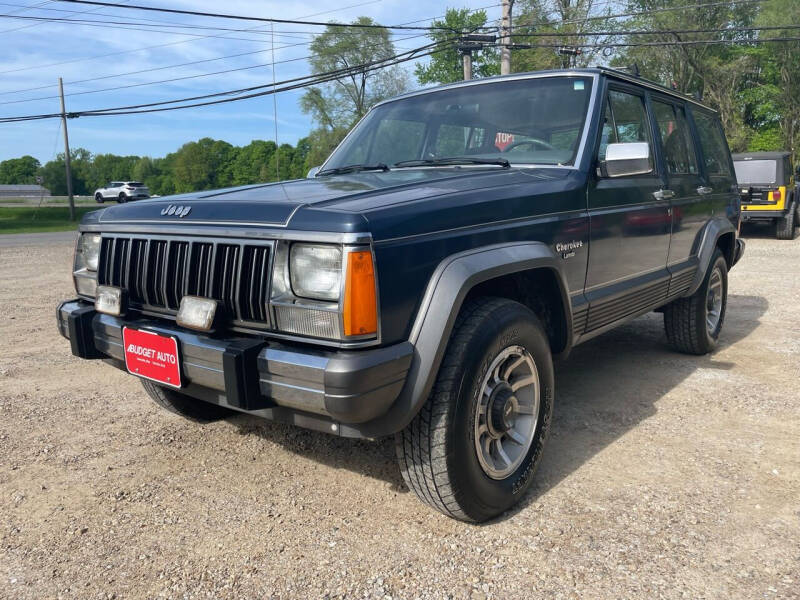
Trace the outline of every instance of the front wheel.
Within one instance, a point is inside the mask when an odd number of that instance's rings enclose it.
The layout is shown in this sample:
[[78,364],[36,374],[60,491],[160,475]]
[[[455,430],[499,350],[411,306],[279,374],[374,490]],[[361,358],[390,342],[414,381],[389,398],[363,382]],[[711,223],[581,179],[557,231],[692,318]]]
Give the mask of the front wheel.
[[481,298],[463,307],[457,321],[432,392],[417,416],[396,438],[397,455],[405,482],[423,502],[451,517],[466,521],[480,522],[497,516],[517,503],[529,487],[542,453],[552,417],[554,381],[552,361],[548,340],[536,315],[520,303],[498,298]]
[[664,324],[668,341],[672,347],[681,352],[698,355],[707,354],[716,348],[724,321],[727,304],[728,275],[727,263],[718,247],[713,256],[706,276],[697,291],[690,297],[677,299],[664,307]]

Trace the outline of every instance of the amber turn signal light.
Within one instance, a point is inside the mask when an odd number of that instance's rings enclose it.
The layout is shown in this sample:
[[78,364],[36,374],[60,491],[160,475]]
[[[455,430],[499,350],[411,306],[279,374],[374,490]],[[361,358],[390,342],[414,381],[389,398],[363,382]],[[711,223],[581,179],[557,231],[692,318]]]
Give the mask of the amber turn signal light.
[[344,331],[345,336],[360,336],[377,333],[377,304],[374,267],[371,250],[353,251],[348,254],[343,309]]

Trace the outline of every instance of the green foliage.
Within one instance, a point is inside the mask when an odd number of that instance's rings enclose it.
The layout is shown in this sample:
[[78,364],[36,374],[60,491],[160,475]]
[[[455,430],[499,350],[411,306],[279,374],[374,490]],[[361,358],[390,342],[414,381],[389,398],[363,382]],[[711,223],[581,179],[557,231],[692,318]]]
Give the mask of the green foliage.
[[770,126],[772,127],[763,128],[753,133],[749,141],[747,151],[775,151],[783,149],[783,140],[780,128],[779,126]]
[[[415,69],[415,76],[421,85],[450,83],[463,80],[463,63],[462,58],[455,47],[448,47],[446,50],[433,54],[427,64],[416,64]],[[440,28],[448,28],[449,32],[439,29],[433,30],[428,37],[433,41],[439,43],[446,43],[454,38],[454,32],[473,31],[485,25],[487,20],[486,12],[482,10],[471,12],[467,8],[462,9],[448,8],[444,20],[434,20],[431,27]],[[486,77],[499,74],[499,53],[496,48],[486,48],[479,51],[473,52],[473,78]]]
[[0,161],[0,184],[36,184],[36,177],[41,165],[37,159],[28,155],[19,158]]
[[[307,89],[300,101],[301,109],[312,117],[322,129],[339,134],[350,129],[367,111],[374,103],[406,91],[409,86],[408,73],[399,65],[389,67],[348,73],[329,83]],[[310,60],[312,73],[317,74],[351,68],[356,65],[366,65],[390,59],[396,52],[390,37],[390,32],[384,28],[348,28],[329,24],[323,33],[315,37],[310,46],[312,56]],[[377,24],[368,17],[360,17],[352,23],[368,25]]]
[[[185,144],[179,149],[163,158],[159,158],[103,154],[93,155],[82,147],[71,151],[73,194],[78,195],[93,195],[94,191],[112,181],[127,180],[141,181],[149,187],[151,194],[164,195],[304,177],[309,167],[322,163],[331,149],[326,141],[320,146],[312,136],[299,140],[297,146],[282,144],[278,149],[273,141],[254,140],[244,147],[236,147],[224,141],[207,138]],[[60,154],[53,160],[41,166],[32,156],[0,162],[0,177],[7,173],[16,173],[20,164],[27,165],[25,172],[41,175],[45,186],[55,195],[67,195],[64,155]],[[17,176],[8,176],[15,180],[8,183],[20,183]],[[312,156],[317,162],[308,164]]]
[[76,220],[69,221],[69,209],[65,207],[51,207],[45,206],[40,208],[34,207],[0,207],[0,234],[75,230],[83,214],[97,209],[97,206],[85,207],[76,207]]
[[[512,53],[512,70],[518,72],[590,66],[602,61],[598,59],[599,49],[583,49],[580,55],[560,54],[555,46],[570,47],[593,42],[596,38],[584,34],[596,31],[607,31],[619,26],[615,20],[589,19],[604,13],[611,14],[624,7],[624,2],[613,2],[599,3],[594,0],[520,0],[515,3],[514,32],[513,44],[546,46],[518,50]],[[600,5],[604,6],[603,10],[596,10]]]
[[[795,37],[796,30],[776,30],[712,33],[666,33],[662,35],[624,36],[627,42],[680,42],[718,38],[736,40],[736,44],[711,44],[630,47],[618,50],[610,64],[621,67],[637,63],[642,75],[688,94],[701,94],[704,103],[719,111],[729,144],[733,151],[795,149],[800,141],[800,77],[797,65],[800,58],[800,42],[748,44],[749,40],[759,37]],[[652,12],[632,18],[625,23],[625,29],[657,31],[702,29],[720,29],[761,25],[776,26],[800,22],[800,3],[795,0],[767,0],[762,3],[725,4],[718,3],[699,9]],[[635,12],[686,5],[685,0],[628,0],[624,9]]]

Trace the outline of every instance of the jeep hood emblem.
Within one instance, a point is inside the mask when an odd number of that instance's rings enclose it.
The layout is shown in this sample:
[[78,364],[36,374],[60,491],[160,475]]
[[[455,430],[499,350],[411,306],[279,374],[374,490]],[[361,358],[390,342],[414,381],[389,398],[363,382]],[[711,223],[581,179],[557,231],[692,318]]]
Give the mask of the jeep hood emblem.
[[182,218],[189,214],[191,210],[191,206],[187,206],[177,205],[170,204],[169,206],[161,210],[160,213],[163,216],[171,216],[173,215]]

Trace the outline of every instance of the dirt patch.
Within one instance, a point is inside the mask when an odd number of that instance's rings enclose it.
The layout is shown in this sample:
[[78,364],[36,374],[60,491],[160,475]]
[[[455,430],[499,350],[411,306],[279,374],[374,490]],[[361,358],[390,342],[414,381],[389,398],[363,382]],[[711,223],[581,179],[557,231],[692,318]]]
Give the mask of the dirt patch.
[[0,489],[0,598],[323,598],[511,598],[534,597],[593,598],[712,598],[799,597],[800,564],[800,242],[750,239],[745,258],[731,273],[729,306],[720,349],[713,356],[697,358],[672,353],[666,346],[660,315],[649,315],[577,348],[557,369],[554,430],[532,490],[521,506],[488,525],[472,526],[453,521],[422,506],[401,482],[391,440],[373,443],[341,439],[242,416],[206,426],[194,425],[155,407],[134,378],[101,363],[73,359],[66,341],[57,336],[54,319],[57,302],[71,295],[71,244],[61,241],[0,247]]

